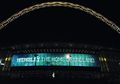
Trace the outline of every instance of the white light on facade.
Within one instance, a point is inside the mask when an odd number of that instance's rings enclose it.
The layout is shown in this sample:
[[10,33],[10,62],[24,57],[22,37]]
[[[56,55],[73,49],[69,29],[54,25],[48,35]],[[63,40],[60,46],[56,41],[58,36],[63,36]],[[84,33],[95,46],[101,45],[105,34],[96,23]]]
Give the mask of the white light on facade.
[[70,54],[66,54],[66,59],[70,60],[71,58]]

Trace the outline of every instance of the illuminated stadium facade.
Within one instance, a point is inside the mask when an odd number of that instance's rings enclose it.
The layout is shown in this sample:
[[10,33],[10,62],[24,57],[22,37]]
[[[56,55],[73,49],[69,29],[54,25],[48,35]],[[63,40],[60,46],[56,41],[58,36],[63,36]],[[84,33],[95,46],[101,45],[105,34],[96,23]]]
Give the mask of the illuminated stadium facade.
[[[118,81],[120,80],[120,50],[118,49],[111,48],[107,48],[99,46],[81,44],[63,43],[41,43],[39,44],[33,44],[17,45],[9,47],[4,47],[0,48],[0,77],[3,78],[9,78],[13,79],[20,78],[37,78],[42,79],[46,78],[51,79],[55,78],[62,79],[66,78],[67,79],[106,79],[110,81],[114,79]],[[80,5],[66,2],[47,2],[45,3],[39,4],[26,8],[19,12],[11,16],[11,17],[4,21],[0,23],[0,30],[4,28],[10,23],[21,16],[32,11],[42,8],[54,6],[59,6],[72,8],[80,10],[85,12],[97,18],[108,25],[110,27],[120,34],[120,28],[114,23],[106,18],[102,15],[94,11],[93,10]]]
[[42,43],[40,44],[33,44],[19,45],[13,46],[6,48],[1,48],[1,54],[0,52],[1,58],[0,60],[1,64],[1,77],[6,78],[42,78],[42,79],[46,78],[50,79],[54,78],[63,79],[61,78],[71,79],[75,79],[73,78],[80,79],[107,79],[112,80],[118,78],[119,78],[120,70],[120,59],[119,54],[120,56],[120,50],[115,49],[111,48],[106,48],[98,46],[88,45],[79,44],[75,44],[61,43],[62,44],[54,43],[48,43],[44,44]]

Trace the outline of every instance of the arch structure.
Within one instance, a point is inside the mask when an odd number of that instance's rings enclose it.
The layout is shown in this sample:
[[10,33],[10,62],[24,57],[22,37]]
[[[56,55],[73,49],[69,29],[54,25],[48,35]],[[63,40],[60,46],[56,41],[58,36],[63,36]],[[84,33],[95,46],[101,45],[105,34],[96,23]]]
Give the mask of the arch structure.
[[116,32],[120,34],[120,27],[118,26],[112,21],[103,16],[102,14],[98,13],[95,11],[87,7],[83,6],[79,4],[75,4],[70,2],[68,2],[54,1],[52,2],[46,2],[34,5],[24,9],[16,13],[7,19],[0,23],[0,30],[4,28],[6,27],[4,26],[6,26],[10,23],[18,18],[23,15],[33,11],[36,10],[43,8],[50,7],[55,7],[59,6],[62,7],[66,7],[76,9],[82,11],[91,15],[97,18],[106,24],[111,28],[116,31]]

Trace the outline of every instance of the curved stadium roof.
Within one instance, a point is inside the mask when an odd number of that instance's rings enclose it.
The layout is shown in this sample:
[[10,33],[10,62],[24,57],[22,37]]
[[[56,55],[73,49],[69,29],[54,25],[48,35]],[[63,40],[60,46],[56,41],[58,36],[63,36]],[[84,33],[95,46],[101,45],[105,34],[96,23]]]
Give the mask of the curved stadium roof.
[[[118,47],[119,40],[118,40],[120,36],[114,31],[111,30],[113,29],[109,29],[110,27],[103,23],[99,20],[92,16],[85,13],[81,11],[75,10],[70,8],[58,7],[50,7],[48,8],[43,8],[40,10],[36,10],[30,13],[24,15],[16,20],[12,22],[8,25],[1,32],[1,39],[4,39],[2,40],[1,41],[1,45],[5,43],[5,45],[11,43],[11,44],[20,43],[26,43],[51,42],[67,42],[82,43],[95,44],[109,46]],[[116,24],[115,26],[119,28]],[[59,5],[59,2],[55,2],[58,3]],[[100,17],[103,18],[104,20],[104,17]],[[9,19],[11,18],[8,19],[11,21],[13,21]],[[71,2],[70,4],[72,4]],[[37,6],[36,7],[37,9]]]

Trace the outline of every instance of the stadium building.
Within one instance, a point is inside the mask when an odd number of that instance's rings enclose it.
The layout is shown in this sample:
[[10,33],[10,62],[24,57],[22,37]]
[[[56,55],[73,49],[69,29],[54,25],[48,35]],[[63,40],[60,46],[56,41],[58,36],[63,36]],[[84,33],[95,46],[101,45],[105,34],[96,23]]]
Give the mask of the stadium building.
[[29,44],[10,46],[12,47],[1,48],[0,57],[0,76],[4,78],[9,78],[13,79],[20,78],[36,78],[45,79],[43,78],[52,79],[65,79],[63,78],[70,79],[106,79],[111,80],[115,79],[119,80],[120,76],[120,54],[120,50],[111,48],[106,48],[98,46],[88,45],[82,44],[60,43],[62,44],[54,43],[42,43],[40,44]]
[[[38,21],[33,17],[32,19],[34,18],[33,22],[29,23],[27,19],[27,25],[28,23],[28,29],[24,29],[24,25],[25,20],[20,20],[22,19],[27,16],[27,12],[29,20],[32,16],[33,15],[28,14],[33,11],[38,12],[36,10],[40,9],[42,10],[45,8],[52,8],[55,10],[59,11],[60,7],[64,8],[62,7],[68,8],[68,10],[73,9],[81,11],[86,13],[92,16],[97,19],[97,20],[93,20],[94,24],[94,28],[96,27],[95,23],[98,20],[105,23],[105,28],[106,26],[116,31],[117,34],[120,34],[120,28],[112,21],[111,21],[99,13],[98,13],[91,9],[86,7],[79,4],[75,4],[70,2],[61,2],[55,1],[51,2],[46,2],[34,5],[26,8],[12,15],[12,16],[0,23],[0,30],[4,29],[0,32],[2,32],[8,35],[7,37],[3,37],[4,34],[0,35],[3,41],[3,44],[5,38],[11,39],[9,40],[5,40],[5,42],[9,42],[13,39],[14,44],[16,40],[22,41],[23,39],[28,40],[34,41],[34,38],[39,39],[41,40],[37,43],[29,44],[25,44],[24,42],[19,45],[17,44],[5,47],[5,46],[0,47],[0,78],[3,79],[57,79],[62,79],[69,80],[73,79],[80,80],[93,80],[93,81],[97,80],[101,81],[102,80],[109,82],[113,81],[114,82],[120,82],[120,49],[109,47],[94,45],[82,44],[75,43],[75,41],[74,40],[70,43],[64,43],[62,42],[58,43],[54,41],[51,43],[38,43],[43,41],[42,38],[52,40],[60,39],[59,36],[56,39],[57,33],[54,34],[54,31],[50,32],[51,28],[56,29],[57,32],[58,30],[60,36],[62,40],[67,40],[72,38],[73,36],[73,39],[76,37],[77,41],[80,38],[79,43],[85,38],[89,38],[88,36],[92,35],[92,34],[89,30],[91,30],[88,25],[82,25],[82,22],[81,25],[89,28],[87,33],[86,29],[82,29],[85,30],[85,34],[84,35],[82,31],[74,32],[76,26],[75,25],[72,31],[69,27],[71,27],[70,23],[68,21],[69,26],[61,26],[62,21],[60,21],[61,17],[56,15],[60,15],[59,12],[54,14],[55,13],[51,13],[44,11],[40,13],[42,14],[46,13],[46,18],[48,14],[60,19],[58,19],[60,23],[61,24],[57,25],[56,18],[54,21],[52,17],[53,22],[48,17],[48,22],[52,24],[47,25],[49,26],[48,31],[46,28],[44,33],[41,28],[41,32],[36,30],[36,34],[32,29],[34,27],[38,27],[38,28],[42,26],[44,28],[46,27],[46,23],[42,25],[42,23],[40,26],[39,21]],[[9,29],[7,34],[6,32],[8,30],[4,30],[5,28],[9,27],[14,29],[14,28],[18,27],[18,24],[21,31],[17,30],[10,33],[9,34]],[[78,11],[73,11],[78,14],[75,15],[77,18],[72,20],[75,24],[74,20],[77,20],[79,14]],[[92,38],[96,35],[96,31],[95,30],[95,35],[91,36],[90,40],[96,39],[96,38]],[[44,22],[44,18],[36,17]],[[92,20],[87,23],[92,26]],[[72,14],[69,16],[69,11],[66,16],[67,18],[67,16],[72,17]],[[73,31],[76,35],[77,36],[74,36],[73,35]],[[34,17],[36,13],[38,16],[37,12],[33,14]],[[77,34],[81,34],[79,38]],[[66,22],[63,18],[63,23]],[[17,38],[14,36],[18,34]],[[104,24],[100,23],[99,25],[103,25]],[[70,29],[71,32],[67,33]],[[48,37],[52,34],[51,38]],[[63,35],[64,39],[63,39],[61,35]],[[109,35],[110,40],[112,37],[110,36]],[[83,17],[82,14],[80,19]],[[69,28],[65,30],[64,29],[64,28]],[[65,14],[65,12],[60,14]],[[102,33],[100,33],[102,38]],[[21,17],[21,19],[17,18]],[[16,20],[17,22],[13,22]],[[103,28],[103,26],[99,27]],[[57,28],[61,29],[57,30]],[[106,36],[106,32],[105,34],[104,36]],[[40,34],[38,38],[38,34]],[[1,43],[0,45],[2,45],[2,41]],[[11,24],[8,26],[6,25]],[[23,27],[24,30],[22,30]],[[55,39],[53,37],[55,36]],[[101,38],[97,37],[99,39]],[[46,19],[45,22],[47,21]],[[15,25],[17,26],[12,26]]]

